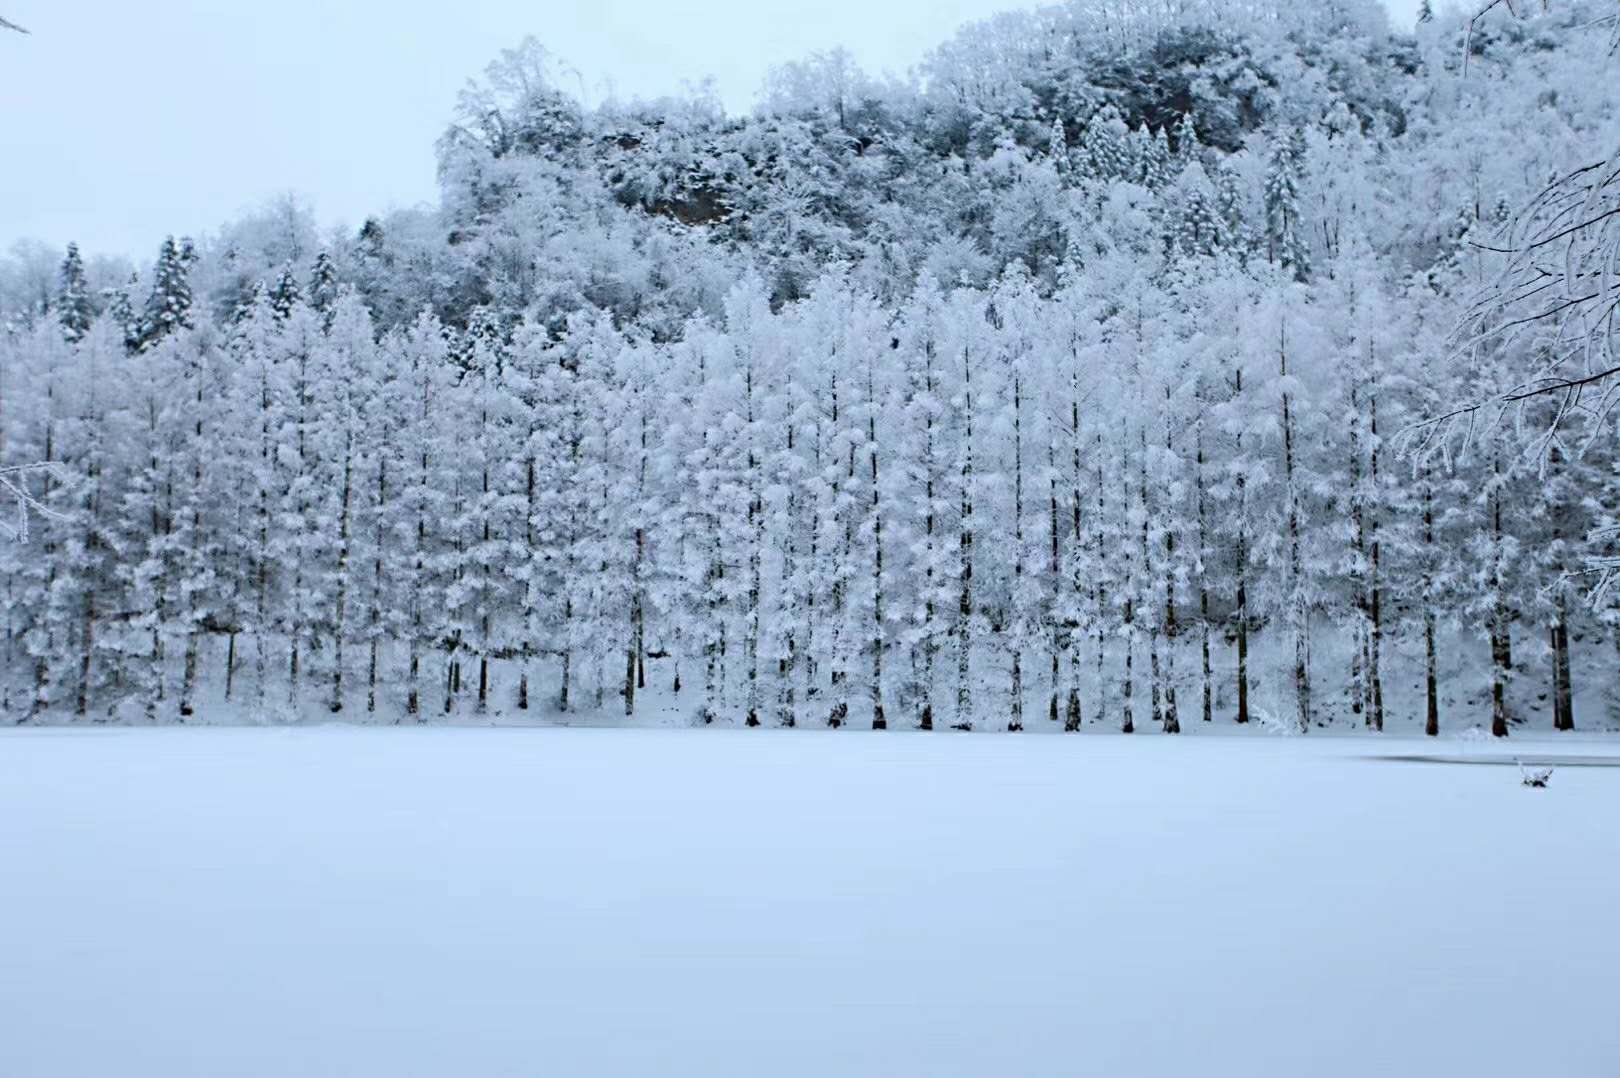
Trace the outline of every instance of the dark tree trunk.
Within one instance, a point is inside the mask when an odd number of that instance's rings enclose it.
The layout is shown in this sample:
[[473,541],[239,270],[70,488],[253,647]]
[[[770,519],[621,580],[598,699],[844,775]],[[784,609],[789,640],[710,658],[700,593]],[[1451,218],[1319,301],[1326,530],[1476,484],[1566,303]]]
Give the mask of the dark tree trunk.
[[[1283,392],[1281,402],[1284,448],[1285,483],[1287,490],[1287,512],[1290,616],[1294,637],[1294,681],[1296,696],[1298,727],[1301,733],[1309,732],[1311,715],[1311,687],[1309,675],[1309,613],[1304,600],[1299,497],[1295,474],[1294,436],[1291,395]],[[1287,378],[1287,344],[1285,330],[1280,339],[1280,376]]]
[[1424,631],[1426,666],[1426,713],[1425,734],[1429,736],[1439,736],[1438,681],[1437,655],[1435,639],[1435,619],[1432,612],[1426,612],[1424,618]]
[[1493,487],[1491,512],[1493,535],[1492,571],[1493,607],[1491,630],[1491,646],[1493,665],[1492,694],[1492,735],[1498,737],[1508,737],[1510,717],[1506,696],[1512,668],[1509,616],[1503,588],[1502,549],[1503,545],[1500,453],[1493,458],[1493,469],[1496,481]]
[[884,618],[884,595],[883,582],[884,560],[883,533],[879,480],[879,459],[875,421],[877,406],[872,364],[869,359],[867,384],[868,436],[870,459],[871,505],[874,533],[873,585],[874,589],[874,612],[871,647],[872,655],[872,680],[871,685],[872,729],[884,731],[887,727],[883,698]]
[[1561,592],[1557,604],[1557,619],[1552,629],[1553,659],[1555,687],[1555,717],[1554,728],[1559,731],[1570,731],[1574,729],[1570,650],[1566,602]]
[[[1371,631],[1369,673],[1371,688],[1372,723],[1375,730],[1382,732],[1385,718],[1381,669],[1381,657],[1383,638],[1383,595],[1381,579],[1382,562],[1379,518],[1376,503],[1369,508],[1368,521],[1371,552]],[[1372,444],[1371,453],[1371,475],[1375,497],[1378,491],[1380,455],[1377,400],[1375,395],[1370,402]]]
[[972,729],[970,672],[972,607],[973,541],[973,404],[970,356],[964,351],[965,415],[966,426],[965,455],[961,473],[961,517],[959,539],[959,585],[956,726]]
[[1429,465],[1425,460],[1422,470],[1424,542],[1426,559],[1423,580],[1423,615],[1425,648],[1426,708],[1425,735],[1439,736],[1438,678],[1438,664],[1435,638],[1436,620],[1434,608],[1434,585],[1432,560],[1434,555],[1434,517],[1432,480]]
[[[1248,545],[1246,476],[1240,471],[1236,478],[1239,523],[1235,556],[1236,594],[1237,694],[1237,724],[1247,724],[1250,720],[1248,666],[1248,635],[1249,621],[1247,583],[1249,552]],[[1242,373],[1240,369],[1235,372],[1234,398],[1242,395]],[[1236,438],[1236,447],[1240,455],[1242,448],[1241,432]]]

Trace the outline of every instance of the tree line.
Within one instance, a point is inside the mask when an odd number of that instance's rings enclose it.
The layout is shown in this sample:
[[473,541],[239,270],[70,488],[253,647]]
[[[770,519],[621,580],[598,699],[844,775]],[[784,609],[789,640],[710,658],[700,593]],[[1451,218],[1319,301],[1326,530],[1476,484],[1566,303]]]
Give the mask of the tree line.
[[[1448,366],[1443,328],[1422,323],[1422,307],[1387,294],[1350,243],[1336,275],[1305,283],[1293,266],[1216,250],[1144,269],[1140,251],[1107,254],[1048,297],[1017,271],[985,290],[924,284],[896,308],[831,270],[805,299],[773,310],[762,279],[739,282],[718,321],[696,317],[676,342],[651,341],[587,311],[559,326],[482,312],[458,330],[429,314],[381,335],[355,290],[285,272],[224,326],[192,311],[177,243],[140,318],[75,317],[73,256],[66,262],[60,318],[10,343],[4,436],[10,452],[53,463],[34,493],[51,512],[35,548],[8,548],[3,576],[12,709],[99,717],[132,706],[157,719],[187,719],[219,699],[421,718],[440,712],[636,708],[650,658],[699,719],[758,724],[1024,728],[1029,722],[1179,730],[1188,722],[1253,722],[1258,647],[1273,648],[1287,722],[1303,729],[1333,714],[1382,728],[1390,651],[1421,655],[1428,732],[1442,728],[1440,640],[1457,631],[1489,652],[1494,731],[1508,732],[1513,674],[1546,641],[1560,729],[1571,725],[1571,633],[1606,632],[1581,600],[1582,542],[1620,497],[1613,459],[1601,452],[1527,469],[1505,430],[1461,458],[1402,453],[1390,436],[1494,372]],[[1333,668],[1313,656],[1321,641],[1336,641]]]

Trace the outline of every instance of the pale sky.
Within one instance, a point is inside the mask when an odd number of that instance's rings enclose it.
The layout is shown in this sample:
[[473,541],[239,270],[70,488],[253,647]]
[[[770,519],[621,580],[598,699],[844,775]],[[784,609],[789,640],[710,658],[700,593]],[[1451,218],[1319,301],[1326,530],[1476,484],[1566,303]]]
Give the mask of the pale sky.
[[[322,223],[358,225],[368,214],[434,200],[433,144],[450,117],[457,91],[498,53],[531,33],[583,74],[593,94],[610,84],[620,97],[659,96],[712,75],[729,110],[748,110],[770,66],[842,44],[869,70],[902,72],[964,22],[1035,4],[999,0],[451,0],[0,0],[0,14],[32,31],[29,37],[0,31],[0,250],[25,237],[60,246],[76,238],[88,252],[150,257],[165,234],[202,233],[277,195],[293,191],[312,203]],[[1385,0],[1399,25],[1409,24],[1420,0]]]

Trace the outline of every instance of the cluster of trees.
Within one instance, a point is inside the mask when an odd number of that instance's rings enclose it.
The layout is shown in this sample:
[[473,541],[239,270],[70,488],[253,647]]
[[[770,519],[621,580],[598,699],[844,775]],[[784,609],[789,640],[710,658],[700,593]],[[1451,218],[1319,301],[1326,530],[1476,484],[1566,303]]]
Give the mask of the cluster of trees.
[[[983,28],[942,48],[918,86],[876,85],[835,55],[782,71],[758,117],[729,121],[703,99],[587,111],[551,88],[535,48],[507,55],[441,143],[445,205],[322,242],[295,205],[282,205],[199,243],[167,241],[145,286],[70,249],[45,285],[26,251],[0,277],[8,329],[0,338],[5,459],[48,462],[29,492],[51,513],[33,547],[0,551],[10,713],[185,717],[223,698],[417,717],[447,711],[636,706],[650,663],[705,721],[1019,728],[1260,719],[1277,693],[1297,728],[1342,717],[1380,729],[1393,706],[1439,732],[1445,695],[1489,699],[1496,734],[1524,715],[1514,677],[1546,654],[1554,726],[1571,727],[1578,652],[1600,672],[1620,657],[1614,610],[1588,602],[1584,577],[1620,520],[1620,459],[1607,413],[1543,394],[1515,401],[1514,424],[1424,425],[1525,379],[1550,354],[1505,318],[1494,238],[1513,232],[1523,177],[1564,169],[1615,114],[1601,46],[1578,32],[1590,3],[1483,28],[1430,19],[1414,38],[1388,36],[1370,5],[1079,3]],[[1490,671],[1480,685],[1447,686],[1446,640],[1476,645]],[[1386,688],[1395,659],[1419,673],[1424,700]],[[1527,456],[1522,430],[1554,431]]]

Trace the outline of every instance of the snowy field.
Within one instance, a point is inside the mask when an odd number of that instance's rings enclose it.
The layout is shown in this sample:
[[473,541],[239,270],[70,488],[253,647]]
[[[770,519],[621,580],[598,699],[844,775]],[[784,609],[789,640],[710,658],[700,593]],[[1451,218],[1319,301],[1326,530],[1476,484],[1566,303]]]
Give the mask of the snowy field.
[[[1450,766],[1367,758],[1408,752],[1494,756],[1502,746],[1387,738],[961,737],[734,731],[294,728],[0,731],[0,1073],[7,1078],[411,1078],[415,1076],[1126,1076],[1385,1075],[1610,1078],[1620,1073],[1620,768],[1560,766],[1547,790],[1524,789],[1514,766]],[[1515,740],[1506,752],[1620,756],[1613,739]]]

